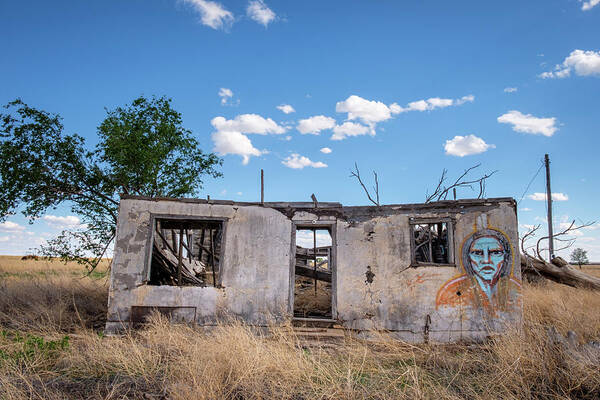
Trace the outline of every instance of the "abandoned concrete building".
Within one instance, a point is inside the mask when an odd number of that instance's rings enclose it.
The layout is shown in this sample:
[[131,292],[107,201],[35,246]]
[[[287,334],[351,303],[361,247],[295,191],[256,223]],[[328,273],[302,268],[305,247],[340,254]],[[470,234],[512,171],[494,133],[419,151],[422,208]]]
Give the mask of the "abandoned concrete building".
[[210,326],[233,316],[251,325],[263,327],[291,321],[333,323],[356,332],[386,331],[399,339],[413,342],[479,340],[521,323],[522,311],[516,204],[512,198],[458,200],[419,204],[350,207],[335,203],[297,202],[246,203],[229,201],[189,199],[153,199],[125,196],[121,199],[110,287],[107,332],[114,333],[140,322],[155,309],[175,320]]

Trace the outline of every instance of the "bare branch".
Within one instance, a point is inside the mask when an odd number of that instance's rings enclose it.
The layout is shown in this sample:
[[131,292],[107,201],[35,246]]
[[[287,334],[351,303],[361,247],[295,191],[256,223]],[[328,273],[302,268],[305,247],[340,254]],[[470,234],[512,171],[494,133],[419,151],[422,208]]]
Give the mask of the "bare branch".
[[378,182],[378,178],[376,173],[377,172],[373,171],[375,178],[375,188],[374,186],[376,200],[374,200],[369,192],[369,191],[364,184],[360,176],[360,172],[356,162],[355,163],[355,171],[351,171],[351,173],[350,177],[355,177],[358,181],[362,187],[366,194],[369,200],[374,204],[378,206],[380,205],[379,200]]
[[464,180],[469,173],[481,165],[480,163],[465,170],[453,183],[446,187],[444,184],[447,176],[447,169],[443,170],[437,186],[431,195],[426,196],[425,204],[434,201],[446,200],[449,193],[455,189],[461,187],[469,187],[472,191],[474,183],[479,185],[479,190],[478,199],[485,197],[486,180],[496,173],[497,170],[488,173],[477,179],[471,180]]
[[[553,235],[553,239],[562,242],[568,242],[572,241],[573,243],[564,248],[558,249],[554,251],[556,251],[565,249],[569,247],[574,243],[575,239],[573,238],[568,238],[562,239],[561,236],[569,235],[571,233],[584,228],[594,225],[597,221],[593,221],[586,223],[582,223],[579,225],[575,225],[575,220],[573,220],[568,227],[561,231]],[[542,261],[544,261],[542,257],[541,258],[540,247],[542,241],[549,239],[549,236],[543,236],[537,241],[536,246],[537,258]],[[549,258],[553,256],[550,254]]]
[[533,248],[533,245],[525,248],[525,244],[528,239],[535,237],[535,232],[540,229],[541,225],[539,223],[538,225],[532,228],[526,233],[524,235],[521,239],[521,249],[524,254],[529,255],[526,250],[529,248]]

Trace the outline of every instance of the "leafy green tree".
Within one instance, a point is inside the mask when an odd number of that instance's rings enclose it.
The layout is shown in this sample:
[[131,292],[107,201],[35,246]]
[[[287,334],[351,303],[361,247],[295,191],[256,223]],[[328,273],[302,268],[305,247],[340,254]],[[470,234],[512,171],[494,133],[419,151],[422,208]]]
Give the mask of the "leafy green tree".
[[584,250],[580,248],[575,248],[571,254],[571,261],[578,264],[580,269],[582,264],[586,264],[590,262],[589,261],[587,257],[587,251]]
[[120,193],[152,197],[180,197],[197,195],[202,188],[204,176],[219,177],[223,175],[217,169],[223,161],[213,153],[204,153],[192,132],[183,127],[181,115],[171,107],[171,99],[139,97],[129,105],[107,111],[107,116],[97,129],[99,141],[95,148],[88,148],[82,136],[64,134],[60,116],[30,107],[19,99],[5,105],[7,112],[0,115],[0,222],[19,211],[32,220],[40,217],[48,210],[65,203],[81,218],[82,226],[63,232],[40,248],[42,255],[77,261],[92,270],[106,253],[115,236]]

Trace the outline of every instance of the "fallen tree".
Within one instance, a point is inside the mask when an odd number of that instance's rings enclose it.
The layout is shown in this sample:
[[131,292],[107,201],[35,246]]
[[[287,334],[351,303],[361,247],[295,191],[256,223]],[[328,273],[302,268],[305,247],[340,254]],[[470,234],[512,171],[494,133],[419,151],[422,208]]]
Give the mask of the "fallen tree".
[[579,287],[600,290],[600,278],[589,275],[574,268],[566,261],[560,257],[553,258],[550,263],[533,257],[526,254],[521,254],[521,267],[523,276],[532,281],[538,281],[542,278],[548,279],[553,281],[559,283],[574,287]]
[[[521,239],[521,268],[523,277],[531,281],[539,281],[543,278],[569,286],[600,290],[600,278],[594,277],[574,268],[566,261],[560,257],[553,257],[550,262],[545,261],[542,256],[542,252],[548,249],[542,247],[543,241],[548,240],[548,236],[544,236],[537,240],[535,245],[527,246],[527,241],[533,238],[541,225],[537,225],[529,230]],[[553,236],[555,241],[566,243],[563,247],[556,251],[565,249],[571,246],[574,240],[568,237],[570,233],[585,228],[594,224],[594,222],[576,225],[574,220],[568,227]],[[528,253],[528,249],[532,249],[534,256]]]

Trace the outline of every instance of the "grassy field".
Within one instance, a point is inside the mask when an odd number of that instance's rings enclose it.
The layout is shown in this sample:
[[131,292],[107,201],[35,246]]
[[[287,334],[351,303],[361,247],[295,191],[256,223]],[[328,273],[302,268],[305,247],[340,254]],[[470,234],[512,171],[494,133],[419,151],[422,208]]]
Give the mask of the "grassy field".
[[[107,399],[130,398],[153,399],[364,399],[533,399],[600,398],[600,368],[583,352],[552,345],[548,339],[547,328],[553,326],[564,335],[570,330],[576,332],[581,341],[600,340],[600,294],[550,283],[540,286],[524,285],[524,327],[479,345],[412,345],[389,340],[382,335],[378,341],[364,342],[349,337],[339,344],[302,344],[287,327],[275,329],[270,337],[258,337],[242,324],[221,325],[208,334],[184,325],[171,325],[157,315],[146,328],[121,337],[105,337],[102,332],[106,310],[108,284],[105,269],[88,277],[78,265],[0,257],[0,399],[55,399],[74,398]],[[600,276],[600,268],[591,271]]]

